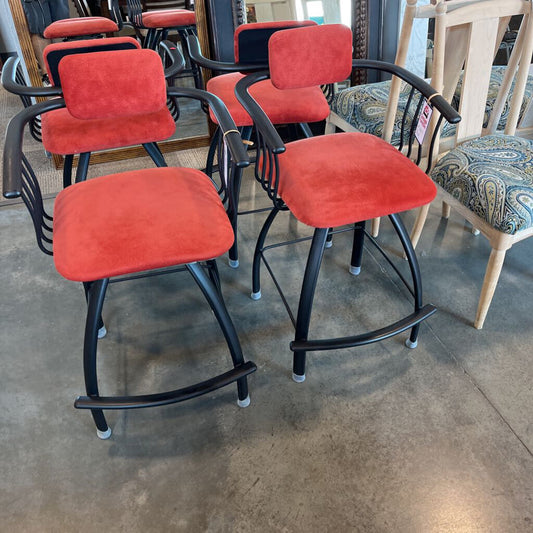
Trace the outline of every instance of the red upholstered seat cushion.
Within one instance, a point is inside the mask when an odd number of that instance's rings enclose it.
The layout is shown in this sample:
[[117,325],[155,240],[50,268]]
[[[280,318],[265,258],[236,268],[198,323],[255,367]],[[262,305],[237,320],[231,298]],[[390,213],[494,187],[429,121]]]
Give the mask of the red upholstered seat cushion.
[[166,83],[161,59],[155,51],[147,49],[136,50],[106,51],[65,56],[59,64],[59,74],[63,90],[63,95],[70,113],[78,119],[101,119],[157,112],[166,106]]
[[[329,115],[330,107],[319,86],[282,91],[274,87],[268,79],[253,85],[250,89],[250,93],[263,109],[273,124],[287,124],[303,122],[313,122],[323,120]],[[248,126],[253,124],[249,115],[237,100],[234,90],[236,83],[245,75],[238,73],[231,73],[211,78],[207,84],[207,90],[221,98],[226,105],[237,126]],[[216,123],[215,116],[211,113],[211,119]]]
[[145,27],[150,28],[167,28],[180,26],[195,25],[196,23],[196,19],[194,11],[190,11],[185,9],[169,9],[167,10],[159,10],[149,11],[142,14],[142,22]]
[[108,18],[104,17],[81,17],[77,18],[64,19],[53,22],[45,28],[43,35],[45,38],[50,39],[90,35],[104,33],[110,33],[118,31],[118,27],[116,23]]
[[66,278],[75,281],[90,281],[118,275],[215,258],[226,252],[233,243],[233,232],[224,208],[214,187],[205,174],[195,169],[170,167],[139,170],[96,178],[70,186],[59,193],[54,204],[54,260],[58,272]]
[[295,141],[286,145],[286,152],[280,155],[279,193],[296,218],[309,226],[323,228],[340,226],[404,211],[427,204],[433,200],[436,194],[436,187],[430,178],[411,161],[395,148],[378,137],[362,133],[340,133]]
[[42,138],[45,149],[52,153],[64,155],[95,151],[160,141],[171,137],[175,131],[176,125],[167,107],[158,111],[142,115],[126,116],[116,119],[104,119],[82,120],[73,117],[66,108],[46,113],[41,116],[42,126]]

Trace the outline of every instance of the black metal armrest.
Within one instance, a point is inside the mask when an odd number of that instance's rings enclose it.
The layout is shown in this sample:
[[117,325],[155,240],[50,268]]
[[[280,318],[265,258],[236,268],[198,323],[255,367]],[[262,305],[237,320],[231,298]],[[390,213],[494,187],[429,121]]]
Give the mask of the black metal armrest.
[[225,105],[220,98],[206,91],[198,89],[177,87],[169,87],[167,91],[168,95],[174,97],[185,97],[192,98],[207,103],[212,110],[217,119],[220,129],[221,129],[233,161],[236,166],[241,168],[246,167],[251,163],[239,132],[234,122]]
[[200,47],[198,39],[196,35],[187,35],[187,45],[191,59],[200,66],[211,70],[225,72],[251,72],[266,68],[269,66],[266,64],[241,64],[217,61],[209,59],[203,56]]
[[441,113],[445,120],[452,124],[456,124],[461,121],[461,117],[455,109],[429,84],[424,80],[406,69],[391,63],[373,60],[357,59],[353,61],[353,68],[373,69],[388,72],[398,77],[409,84],[422,94],[428,100],[430,100],[431,105]]
[[49,111],[65,107],[65,102],[63,98],[55,98],[50,100],[36,104],[24,109],[11,119],[6,130],[3,163],[3,194],[5,198],[16,198],[21,196],[22,192],[22,163],[23,155],[22,150],[24,129],[27,123],[37,116]]
[[279,154],[285,152],[285,146],[277,131],[268,117],[263,110],[249,94],[248,89],[250,86],[258,82],[269,78],[269,71],[262,71],[247,75],[238,82],[235,88],[235,93],[239,101],[248,113],[253,117],[257,125],[257,129],[262,132],[262,135],[267,146],[274,154]]
[[7,91],[20,96],[35,97],[45,97],[58,96],[62,95],[61,87],[29,87],[21,84],[16,81],[16,77],[17,67],[20,61],[18,57],[9,57],[2,69],[1,82],[3,86]]
[[159,47],[164,51],[166,56],[170,59],[171,63],[168,67],[165,68],[165,78],[171,79],[181,73],[184,69],[186,65],[185,61],[183,56],[174,43],[170,41],[166,40],[160,42]]

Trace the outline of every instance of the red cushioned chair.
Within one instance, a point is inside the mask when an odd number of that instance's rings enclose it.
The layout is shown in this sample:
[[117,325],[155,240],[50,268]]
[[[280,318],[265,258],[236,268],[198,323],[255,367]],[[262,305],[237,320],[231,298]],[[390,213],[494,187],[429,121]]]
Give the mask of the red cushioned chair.
[[[86,178],[91,152],[141,144],[158,167],[167,165],[156,143],[173,136],[176,127],[174,119],[166,104],[155,110],[140,103],[135,106],[129,105],[126,94],[118,92],[112,87],[107,87],[105,93],[95,87],[95,91],[88,91],[88,104],[94,111],[94,116],[90,111],[82,117],[71,112],[68,103],[66,108],[54,110],[41,117],[41,134],[43,145],[47,151],[65,156],[63,171],[64,188],[71,184],[74,155],[80,153],[76,173],[76,182],[82,181]],[[31,88],[6,81],[5,89],[20,95],[33,96],[49,96],[62,94],[61,69],[62,60],[71,55],[94,53],[101,53],[117,50],[139,50],[141,45],[132,37],[118,37],[101,39],[72,41],[56,43],[47,46],[43,54],[50,81],[55,86],[46,88]],[[98,116],[98,106],[112,97],[125,98],[120,116],[106,117]],[[165,42],[161,44],[167,51],[167,55],[175,60],[166,71],[166,77],[171,78],[181,71],[184,66],[183,59],[172,43]],[[89,87],[93,80],[87,78],[81,69],[79,81]],[[117,66],[116,75],[126,74],[128,70],[127,65]],[[140,81],[134,79],[131,89],[137,90]],[[142,79],[151,77],[154,73],[144,72]]]
[[[209,70],[228,73],[208,79],[207,90],[221,98],[226,105],[235,122],[240,129],[243,139],[251,139],[253,120],[235,97],[235,86],[246,74],[257,69],[268,65],[268,40],[275,32],[286,29],[317,25],[312,21],[284,21],[244,24],[238,27],[234,34],[234,47],[235,63],[226,63],[209,60],[201,54],[198,39],[194,36],[188,37],[189,54],[194,62]],[[313,135],[307,123],[320,122],[329,116],[330,109],[327,99],[319,86],[280,90],[273,85],[270,80],[264,80],[251,88],[252,93],[274,125],[298,124],[306,138]],[[206,172],[211,176],[217,144],[221,138],[218,129],[212,139]],[[233,203],[238,208],[241,177],[237,175],[234,180]],[[238,251],[236,242],[229,255],[230,266],[238,267]],[[231,216],[234,229],[237,234],[237,211]],[[216,119],[211,112],[211,118],[216,125]]]
[[142,31],[147,31],[143,40],[143,47],[156,49],[160,41],[167,39],[169,32],[176,32],[180,40],[187,67],[183,73],[193,76],[195,87],[202,88],[203,84],[201,78],[200,71],[195,63],[191,63],[186,46],[186,39],[188,35],[196,35],[196,17],[192,3],[188,1],[180,2],[184,8],[158,9],[161,4],[168,5],[168,0],[126,0],[128,21],[134,28],[138,36],[142,37]]
[[[124,109],[134,107],[153,114],[154,122],[145,125],[151,129],[160,128],[158,113],[165,105],[167,89],[161,60],[154,50],[136,49],[72,55],[64,58],[59,67],[64,96],[28,107],[14,117],[8,126],[4,157],[4,195],[8,198],[22,197],[32,216],[39,246],[45,253],[53,255],[57,271],[67,279],[84,283],[88,304],[83,354],[86,396],[77,398],[76,408],[91,410],[99,438],[108,438],[111,432],[102,413],[104,409],[125,409],[171,404],[204,394],[237,381],[239,406],[246,406],[249,402],[246,376],[257,368],[252,362],[245,362],[236,332],[222,299],[215,259],[229,249],[233,242],[233,231],[219,196],[208,177],[199,170],[186,168],[151,168],[104,176],[75,184],[61,191],[55,200],[53,217],[47,214],[43,204],[38,181],[22,151],[24,125],[34,116],[67,107],[80,120],[114,120],[121,126]],[[147,272],[180,265],[191,273],[217,318],[231,354],[232,365],[227,372],[181,389],[152,394],[127,396],[104,396],[99,393],[96,359],[98,339],[105,330],[101,315],[107,285],[117,279],[137,278]],[[168,88],[168,92],[175,96],[195,98],[212,106],[225,132],[225,139],[235,165],[247,166],[248,160],[239,135],[227,111],[216,97],[195,89]],[[2,72],[2,83],[14,79],[17,60],[11,57]]]
[[[253,96],[253,86],[269,78],[273,85],[282,91],[343,81],[351,74],[352,67],[380,69],[395,74],[413,87],[413,98],[419,99],[418,114],[425,98],[450,121],[457,122],[461,117],[425,82],[401,68],[376,61],[352,61],[352,32],[343,25],[325,25],[276,32],[269,40],[269,70],[248,75],[237,84],[236,91],[239,99],[254,120],[258,133],[258,155],[259,179],[273,201],[274,208],[265,222],[257,243],[253,268],[253,299],[260,298],[260,264],[266,250],[265,241],[270,227],[279,211],[288,210],[301,222],[314,229],[305,272],[295,326],[295,338],[290,347],[294,353],[293,379],[299,383],[305,379],[306,352],[351,347],[377,342],[409,329],[408,347],[416,347],[420,323],[436,311],[432,305],[423,305],[420,272],[415,254],[399,213],[428,203],[435,197],[436,189],[429,177],[409,158],[379,138],[365,133],[343,133],[307,138],[284,145],[259,103]],[[411,314],[379,329],[366,333],[334,339],[309,340],[308,333],[315,290],[329,228],[354,226],[354,236],[350,271],[355,275],[360,271],[365,220],[388,215],[400,239],[408,259],[413,282],[414,309]],[[415,137],[413,130],[406,136]]]

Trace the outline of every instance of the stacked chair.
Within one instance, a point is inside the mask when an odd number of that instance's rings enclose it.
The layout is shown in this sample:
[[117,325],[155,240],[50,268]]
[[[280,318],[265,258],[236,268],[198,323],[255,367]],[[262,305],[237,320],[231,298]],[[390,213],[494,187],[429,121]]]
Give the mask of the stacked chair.
[[[60,192],[54,202],[53,216],[47,213],[39,187],[39,182],[22,150],[23,134],[26,125],[33,117],[65,109],[79,121],[114,121],[116,131],[128,128],[132,108],[141,121],[143,113],[153,115],[154,121],[144,125],[153,132],[163,126],[157,114],[165,111],[167,96],[199,99],[212,108],[222,129],[232,163],[241,167],[250,164],[241,139],[229,114],[219,99],[196,89],[167,88],[161,59],[154,50],[136,49],[73,54],[62,59],[58,67],[62,90],[53,94],[59,97],[27,107],[12,119],[8,127],[4,154],[3,189],[5,198],[22,198],[32,217],[39,247],[53,257],[57,271],[67,279],[83,283],[87,300],[87,313],[83,351],[83,360],[86,394],[75,401],[76,408],[91,410],[99,438],[108,438],[111,432],[104,415],[105,409],[126,409],[166,405],[209,393],[232,382],[237,382],[238,404],[243,407],[249,404],[247,376],[257,368],[252,362],[244,360],[237,333],[223,301],[215,259],[229,249],[234,241],[232,227],[219,196],[208,177],[199,170],[187,168],[160,168],[144,169],[103,176],[71,185]],[[96,360],[98,340],[105,331],[101,315],[108,284],[169,271],[187,270],[203,293],[219,324],[231,356],[231,364],[226,372],[180,389],[143,395],[113,396],[100,394]],[[2,83],[9,88],[15,84],[16,60],[10,57],[2,72]],[[176,58],[178,65],[184,59]],[[170,53],[179,54],[174,48]]]
[[[243,24],[236,29],[234,36],[234,47],[235,63],[228,63],[209,60],[202,55],[197,38],[193,36],[188,37],[189,54],[195,63],[220,75],[208,79],[207,90],[221,98],[241,131],[243,139],[249,140],[252,133],[253,120],[234,95],[237,83],[248,73],[268,66],[268,39],[279,30],[317,25],[312,21],[279,21],[274,22]],[[313,136],[308,123],[318,122],[326,119],[329,113],[329,104],[320,86],[281,90],[277,88],[267,79],[251,88],[252,93],[272,122],[277,125],[298,125],[305,137]],[[231,216],[233,226],[237,236],[239,196],[240,192],[241,176],[239,170],[233,181],[234,185],[232,202],[235,208]],[[213,136],[208,157],[207,170],[208,176],[213,174],[213,163],[221,137],[219,127]],[[229,265],[234,268],[239,266],[237,240],[229,253]],[[211,112],[211,119],[217,125],[216,118]]]
[[[486,270],[474,324],[477,329],[482,328],[497,284],[507,250],[515,243],[533,235],[533,146],[532,141],[514,136],[522,113],[533,49],[533,28],[531,18],[531,2],[520,0],[481,0],[448,11],[448,2],[439,3],[435,20],[435,51],[433,79],[436,87],[446,97],[451,99],[459,86],[458,108],[463,119],[456,129],[451,143],[445,145],[446,149],[452,148],[434,167],[430,175],[438,186],[444,202],[443,217],[448,218],[451,206],[489,240],[492,249]],[[496,98],[491,106],[491,114],[487,117],[487,95],[490,91],[493,58],[503,39],[512,16],[522,16],[519,32]],[[428,211],[424,208],[419,216],[412,234],[413,243],[417,243]],[[503,116],[506,130],[500,132]]]
[[[415,253],[399,213],[431,203],[436,193],[436,187],[424,172],[406,155],[378,137],[369,134],[352,132],[306,138],[284,144],[253,93],[254,85],[268,79],[279,90],[291,90],[341,82],[349,76],[353,67],[378,69],[396,75],[409,85],[418,110],[412,123],[416,125],[427,106],[433,108],[435,116],[440,115],[438,126],[445,120],[456,124],[461,117],[434,89],[418,77],[395,65],[369,60],[352,60],[352,32],[343,25],[324,25],[277,31],[269,40],[269,70],[249,74],[238,82],[236,88],[237,97],[253,120],[258,134],[257,177],[272,201],[273,207],[260,233],[254,254],[252,299],[261,298],[260,267],[262,260],[273,274],[273,268],[266,259],[266,253],[273,245],[264,245],[272,224],[280,211],[290,211],[298,221],[312,229],[313,233],[299,299],[298,311],[295,319],[282,292],[282,297],[295,327],[295,337],[289,348],[294,352],[293,378],[297,383],[305,380],[306,352],[354,347],[377,342],[410,329],[406,345],[413,348],[417,345],[420,323],[435,312],[435,306],[423,304],[421,276]],[[407,256],[413,285],[407,284],[414,301],[412,312],[389,324],[372,331],[338,338],[320,339],[309,338],[309,328],[317,280],[329,232],[354,228],[350,270],[354,275],[360,271],[365,233],[365,221],[385,215],[389,217]],[[415,127],[404,130],[406,145],[403,150],[418,162],[423,154],[424,138],[417,141]],[[439,130],[437,126],[429,137],[431,147],[435,144]],[[280,289],[282,282],[275,279],[276,286]],[[342,317],[333,317],[334,322],[342,321]]]

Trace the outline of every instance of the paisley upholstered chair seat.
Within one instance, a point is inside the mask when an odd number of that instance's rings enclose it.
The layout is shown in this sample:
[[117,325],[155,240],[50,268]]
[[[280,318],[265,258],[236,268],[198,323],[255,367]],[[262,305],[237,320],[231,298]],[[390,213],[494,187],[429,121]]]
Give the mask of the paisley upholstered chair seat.
[[[331,104],[331,111],[347,122],[358,131],[373,134],[381,137],[387,108],[391,81],[385,81],[376,83],[361,85],[342,90],[335,95]],[[401,131],[401,121],[405,109],[409,106],[408,119],[404,126],[404,135],[408,135],[411,124],[410,118],[415,114],[415,104],[409,101],[409,86],[403,83],[400,92],[398,105],[391,143],[399,146]],[[505,66],[494,66],[492,70],[485,114],[485,127],[487,126],[505,71]],[[531,101],[533,94],[533,76],[529,76],[519,116],[522,116]],[[512,88],[499,121],[498,130],[504,129],[509,111],[510,100],[512,93]],[[462,77],[460,79],[451,104],[458,110],[462,84]],[[446,122],[440,137],[450,137],[455,135],[455,126]]]
[[509,135],[490,135],[465,142],[445,155],[437,164],[430,175],[433,180],[461,203],[500,232],[512,235],[523,230],[533,227],[533,141]]

